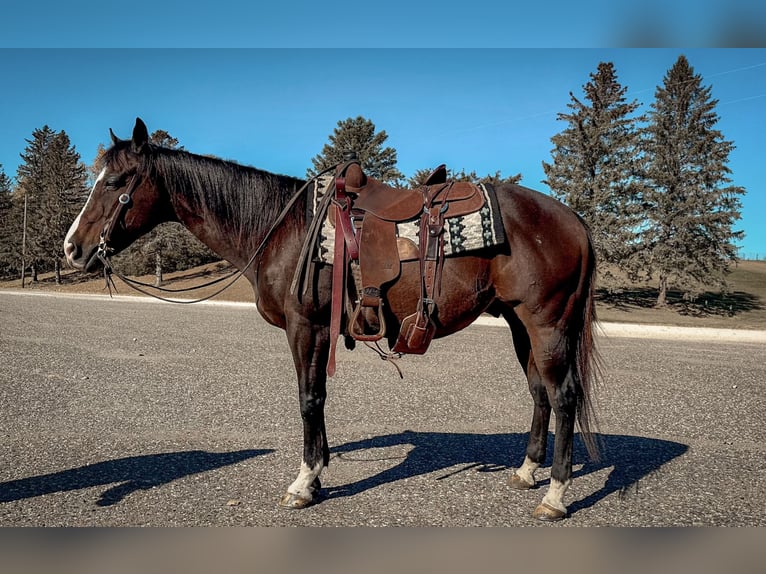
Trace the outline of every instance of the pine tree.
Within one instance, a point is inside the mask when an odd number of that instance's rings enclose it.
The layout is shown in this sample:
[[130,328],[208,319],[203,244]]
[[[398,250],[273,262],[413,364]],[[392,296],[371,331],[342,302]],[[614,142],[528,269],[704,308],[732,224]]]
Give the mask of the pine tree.
[[87,167],[88,181],[88,187],[92,189],[102,169],[102,160],[105,153],[106,149],[103,143],[99,143],[97,147],[96,154],[92,163]]
[[34,131],[33,136],[21,157],[24,161],[17,170],[20,191],[27,199],[26,258],[34,268],[33,279],[39,270],[54,268],[57,283],[61,282],[61,261],[63,257],[63,239],[86,194],[86,169],[65,131],[56,132],[45,126]]
[[407,186],[413,189],[423,185],[432,172],[432,168],[423,168],[418,170],[411,176],[407,180]]
[[644,190],[641,145],[641,133],[636,124],[644,119],[635,115],[640,105],[636,100],[626,101],[627,88],[619,84],[613,63],[601,62],[589,82],[583,86],[586,104],[570,93],[570,113],[560,113],[557,118],[569,125],[553,138],[552,163],[542,162],[547,179],[543,181],[550,187],[554,195],[575,210],[590,226],[598,259],[635,273],[633,254],[637,247],[637,229],[641,219],[641,198]]
[[19,235],[15,234],[16,229],[12,199],[12,186],[10,178],[5,173],[0,163],[0,276],[8,276],[14,273],[18,267],[17,261],[15,261],[17,250],[15,244],[19,239]]
[[[497,185],[506,183],[513,184],[517,184],[521,181],[522,177],[521,173],[504,178],[501,175],[500,171],[481,177],[474,171],[467,173],[462,169],[458,172],[448,169],[447,181],[462,181],[476,184],[481,183],[488,183],[493,185]],[[428,168],[424,168],[416,171],[412,176],[407,179],[407,185],[411,188],[415,188],[423,185],[433,170]]]
[[40,235],[41,246],[47,260],[53,260],[56,284],[61,284],[61,264],[63,256],[63,240],[72,222],[75,218],[87,193],[87,176],[86,169],[65,131],[61,131],[54,135],[47,155],[45,175],[47,192],[40,207],[40,214],[45,222],[45,233]]
[[22,251],[22,281],[26,271],[25,267],[31,268],[33,281],[37,281],[37,272],[44,259],[38,236],[41,231],[42,223],[39,212],[45,193],[44,179],[45,157],[55,132],[46,125],[41,128],[34,130],[31,139],[26,141],[27,145],[24,151],[20,156],[24,162],[17,167],[17,180],[18,184],[16,197],[18,209],[24,208],[27,214],[26,223],[22,232],[24,237]]
[[642,234],[642,243],[648,267],[659,280],[658,307],[666,304],[668,287],[672,284],[684,290],[686,296],[692,295],[702,286],[726,287],[725,278],[731,263],[737,259],[734,241],[743,238],[743,232],[733,230],[734,222],[740,218],[741,203],[739,197],[745,193],[745,188],[729,185],[731,171],[727,166],[729,154],[734,148],[733,142],[724,140],[722,133],[714,127],[719,119],[715,109],[718,101],[711,98],[711,86],[702,86],[702,77],[696,73],[682,54],[665,76],[663,85],[657,87],[647,129],[648,173],[650,189],[645,198],[649,207],[648,220]]
[[356,152],[366,174],[386,183],[397,185],[405,178],[396,167],[397,159],[396,150],[390,147],[382,147],[388,136],[385,131],[375,132],[375,126],[373,122],[361,116],[340,121],[329,138],[329,143],[325,144],[321,153],[312,159],[313,169],[307,169],[307,177],[311,177],[327,168],[331,167],[344,161],[344,155],[348,152]]
[[24,193],[18,184],[12,186],[10,196],[11,210],[5,213],[3,220],[3,225],[4,229],[3,234],[6,238],[2,259],[11,265],[6,270],[11,275],[17,275],[21,273],[24,260],[23,254],[24,249],[23,245],[24,235]]
[[150,136],[150,141],[155,145],[166,148],[182,150],[185,148],[179,145],[179,140],[171,135],[165,130],[157,129]]

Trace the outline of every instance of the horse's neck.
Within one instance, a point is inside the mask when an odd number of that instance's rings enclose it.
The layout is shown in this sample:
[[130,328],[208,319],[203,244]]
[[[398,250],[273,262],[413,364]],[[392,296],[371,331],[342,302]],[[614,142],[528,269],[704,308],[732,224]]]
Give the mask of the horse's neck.
[[246,248],[233,241],[228,242],[220,240],[216,225],[211,226],[208,220],[195,215],[186,214],[182,215],[179,214],[180,223],[185,227],[200,241],[220,257],[230,262],[236,267],[240,269],[244,266],[249,258]]
[[[271,229],[277,217],[263,217],[263,214],[239,213],[234,209],[230,209],[231,217],[226,217],[210,209],[206,206],[201,209],[192,198],[185,194],[171,194],[170,199],[177,219],[183,225],[198,239],[215,253],[241,269],[249,263],[254,253]],[[240,193],[265,193],[277,194],[276,190],[268,190],[243,188]],[[248,202],[239,202],[239,206],[248,205]],[[209,190],[210,194],[216,190]]]

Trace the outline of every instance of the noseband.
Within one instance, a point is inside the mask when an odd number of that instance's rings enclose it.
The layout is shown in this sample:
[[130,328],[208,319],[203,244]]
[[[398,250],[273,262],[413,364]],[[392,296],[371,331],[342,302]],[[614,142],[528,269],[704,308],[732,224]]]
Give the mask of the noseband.
[[106,267],[110,267],[107,259],[114,250],[109,245],[112,233],[117,225],[122,219],[126,210],[132,205],[132,196],[140,182],[140,178],[137,173],[134,173],[129,182],[125,192],[119,196],[110,216],[105,225],[101,233],[97,252],[97,256]]

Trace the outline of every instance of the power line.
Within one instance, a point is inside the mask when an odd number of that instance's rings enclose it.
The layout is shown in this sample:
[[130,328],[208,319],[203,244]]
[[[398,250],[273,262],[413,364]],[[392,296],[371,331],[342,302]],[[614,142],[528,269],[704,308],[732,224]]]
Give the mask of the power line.
[[[732,69],[703,76],[700,73],[696,74],[691,78],[682,82],[677,82],[667,85],[663,84],[663,87],[675,87],[697,81],[696,80],[699,75],[703,81],[708,79],[748,70],[766,66],[766,62],[760,63],[751,65]],[[650,91],[656,89],[656,85],[655,87],[632,91],[633,95]]]
[[734,100],[730,100],[725,102],[719,102],[718,106],[719,105],[724,105],[742,102],[761,98],[766,97],[766,93],[762,94],[751,96],[740,98]]
[[[525,115],[511,117],[468,127],[449,130],[436,134],[436,138],[452,134],[466,133],[499,126],[520,121],[553,115],[557,115],[560,110],[549,110]],[[703,81],[707,79],[750,70],[766,66],[766,62],[763,62],[719,72],[702,77]],[[724,102],[718,102],[718,105],[725,105],[747,101],[766,97],[765,93],[752,96],[748,96]],[[656,89],[656,86],[651,88],[646,88],[639,90],[630,90],[629,94],[632,98],[636,95]],[[695,74],[695,77],[685,81],[663,86],[664,88],[682,85],[682,84],[694,82],[699,74]],[[626,92],[626,100],[628,95]]]

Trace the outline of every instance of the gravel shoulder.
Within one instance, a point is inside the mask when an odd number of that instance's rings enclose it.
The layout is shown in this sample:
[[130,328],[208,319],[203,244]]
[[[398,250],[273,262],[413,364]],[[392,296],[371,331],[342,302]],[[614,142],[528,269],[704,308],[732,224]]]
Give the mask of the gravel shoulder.
[[[667,325],[652,325],[616,322],[599,322],[597,332],[600,336],[619,338],[631,338],[700,341],[704,340],[728,342],[766,342],[766,331],[760,330],[713,328],[673,326]],[[505,326],[505,322],[501,319],[482,316],[475,323],[493,326]]]

